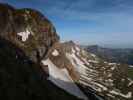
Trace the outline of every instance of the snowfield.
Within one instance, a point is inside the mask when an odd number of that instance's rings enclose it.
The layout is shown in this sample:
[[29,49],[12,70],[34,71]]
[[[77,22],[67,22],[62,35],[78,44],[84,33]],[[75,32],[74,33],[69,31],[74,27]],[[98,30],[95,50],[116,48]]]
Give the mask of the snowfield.
[[50,59],[46,59],[48,60],[43,60],[42,62],[44,65],[48,65],[49,71],[49,75],[50,75],[48,79],[49,80],[59,87],[65,90],[71,94],[78,97],[79,98],[86,100],[88,100],[84,93],[83,93],[73,81],[68,72],[67,69],[63,68],[65,69],[60,69],[53,64]]

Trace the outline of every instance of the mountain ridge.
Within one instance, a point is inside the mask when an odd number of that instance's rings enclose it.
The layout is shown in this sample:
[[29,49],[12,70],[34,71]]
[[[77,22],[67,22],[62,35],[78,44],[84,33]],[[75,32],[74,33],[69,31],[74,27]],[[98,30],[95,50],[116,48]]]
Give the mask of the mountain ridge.
[[[56,30],[52,23],[44,16],[39,12],[35,10],[29,9],[20,9],[18,10],[9,6],[10,5],[1,4],[0,15],[0,25],[2,26],[0,29],[0,47],[1,45],[0,52],[0,73],[1,81],[0,97],[3,97],[8,100],[15,100],[22,99],[30,100],[28,99],[43,100],[43,99],[50,100],[69,100],[67,99],[73,100],[77,100],[81,99],[86,100],[133,100],[133,79],[131,73],[129,77],[128,73],[130,68],[128,65],[124,65],[119,63],[110,63],[98,57],[94,54],[86,51],[72,41],[63,43],[61,43],[59,37],[56,32]],[[132,73],[132,68],[130,71]]]
[[87,51],[95,54],[101,58],[105,60],[110,62],[123,63],[131,65],[133,65],[132,59],[133,57],[132,53],[133,55],[133,49],[124,48],[120,49],[122,48],[118,49],[114,48],[107,48],[101,47],[97,45],[94,45],[90,46],[83,46]]

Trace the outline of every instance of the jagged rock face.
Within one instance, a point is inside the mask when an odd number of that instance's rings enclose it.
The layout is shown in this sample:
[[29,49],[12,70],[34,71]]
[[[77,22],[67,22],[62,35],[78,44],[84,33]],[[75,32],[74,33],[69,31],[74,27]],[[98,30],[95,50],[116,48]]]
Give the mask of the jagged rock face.
[[0,32],[0,36],[5,39],[10,41],[16,45],[17,46],[21,48],[26,54],[28,56],[32,59],[31,60],[35,61],[35,62],[40,59],[46,55],[50,47],[55,43],[59,41],[59,38],[54,27],[50,21],[39,12],[35,10],[29,9],[21,9],[17,10],[14,8],[7,5],[4,5],[0,4],[2,5],[0,9],[0,27],[1,25]]
[[54,43],[58,42],[59,39],[53,26],[45,17],[38,12],[30,9],[23,9],[17,10],[11,6],[7,5],[0,4],[0,57],[0,98],[6,100],[59,100],[79,100],[76,97],[71,95],[50,82],[47,78],[47,73],[45,73],[38,61],[41,60],[42,57],[45,58],[45,56]]

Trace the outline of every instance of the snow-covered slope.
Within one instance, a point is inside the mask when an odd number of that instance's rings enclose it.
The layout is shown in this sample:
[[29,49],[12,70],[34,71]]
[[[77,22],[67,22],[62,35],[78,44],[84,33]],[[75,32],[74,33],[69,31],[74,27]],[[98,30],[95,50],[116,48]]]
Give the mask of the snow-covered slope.
[[[84,50],[75,44],[73,43],[62,43],[64,44],[59,44],[54,47],[49,55],[49,59],[45,60],[42,61],[44,65],[48,65],[49,71],[49,75],[50,75],[48,79],[61,88],[62,88],[68,92],[80,98],[85,99],[86,99],[89,94],[88,95],[86,94],[91,92],[90,91],[96,96],[98,100],[100,100],[100,96],[104,98],[106,99],[104,100],[132,100],[133,98],[133,81],[132,77],[128,76],[128,70],[129,66],[121,64],[107,62],[99,58],[95,55],[91,53],[88,53]],[[81,84],[79,85],[83,88],[82,90],[78,88],[77,84]],[[75,75],[80,76],[77,78],[75,80],[73,76],[77,76]]]
[[[84,85],[90,87],[96,91],[100,94],[104,96],[108,100],[108,99],[115,100],[124,100],[129,99],[129,100],[133,99],[133,86],[131,77],[128,77],[128,67],[129,66],[115,63],[109,63],[102,60],[98,58],[93,54],[86,53],[81,49],[80,48],[81,52],[78,50],[76,49],[79,47],[73,47],[72,50],[73,52],[70,54],[66,54],[69,55],[68,58],[69,59],[70,59],[73,64],[73,65],[77,67],[81,76],[79,82]],[[75,60],[75,64],[73,63]]]
[[41,62],[45,65],[48,65],[49,71],[49,75],[48,80],[52,81],[52,82],[63,89],[72,94],[82,99],[87,100],[87,98],[84,94],[76,85],[73,81],[66,68],[60,69],[55,65],[52,63],[50,59],[46,59],[48,60],[44,60]]

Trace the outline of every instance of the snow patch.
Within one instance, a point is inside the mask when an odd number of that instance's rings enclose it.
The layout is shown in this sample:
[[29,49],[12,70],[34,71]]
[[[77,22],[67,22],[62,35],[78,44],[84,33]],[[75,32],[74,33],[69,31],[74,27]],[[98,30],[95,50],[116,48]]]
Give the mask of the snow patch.
[[114,98],[116,97],[110,94],[106,94],[110,97],[113,98]]
[[112,73],[108,74],[109,79],[111,76],[112,78]]
[[110,79],[107,80],[112,83],[113,83],[114,80]]
[[48,79],[49,80],[59,87],[65,90],[71,94],[76,96],[82,99],[87,100],[88,100],[86,96],[84,94],[73,81],[68,72],[67,69],[63,68],[65,69],[60,69],[53,64],[50,59],[46,59],[48,60],[44,60],[41,62],[45,65],[48,65],[49,71],[49,75],[50,75]]
[[29,30],[27,30],[24,32],[17,33],[17,35],[21,36],[22,41],[25,42],[28,38],[30,34],[31,34]]
[[123,82],[126,80],[124,78],[120,80]]
[[133,83],[133,79],[132,81],[129,77],[128,80],[130,81],[128,85],[128,87],[132,85]]
[[119,92],[117,92],[113,90],[111,91],[110,92],[110,93],[116,95],[121,96],[125,98],[127,98],[127,99],[132,97],[132,92],[128,92],[126,95]]
[[116,67],[114,66],[112,67],[111,68],[112,71],[115,70]]
[[88,60],[88,62],[93,63],[100,63],[98,61],[94,60]]
[[104,86],[98,83],[94,82],[94,84],[100,87],[101,88],[103,89],[101,90],[107,91],[108,90],[107,87]]
[[111,66],[112,65],[116,65],[116,63],[109,63],[107,64]]
[[[84,74],[85,76],[86,72],[86,69],[89,69],[83,64],[85,63],[81,61],[74,53],[72,54],[66,53],[66,56],[71,62],[75,68],[80,74]],[[75,59],[76,63],[74,61]]]
[[133,81],[129,81],[131,82],[127,85],[130,86],[133,84]]
[[95,58],[96,56],[96,55],[91,53],[90,55]]
[[105,64],[109,63],[105,61],[104,61]]
[[80,52],[80,48],[77,46],[75,46],[76,51]]
[[72,53],[76,53],[77,52],[73,49],[75,48],[72,48]]
[[58,56],[59,54],[59,52],[55,49],[52,53],[53,56]]
[[90,63],[84,58],[81,59],[86,63],[84,64],[90,65]]

